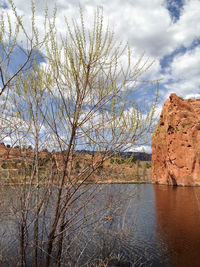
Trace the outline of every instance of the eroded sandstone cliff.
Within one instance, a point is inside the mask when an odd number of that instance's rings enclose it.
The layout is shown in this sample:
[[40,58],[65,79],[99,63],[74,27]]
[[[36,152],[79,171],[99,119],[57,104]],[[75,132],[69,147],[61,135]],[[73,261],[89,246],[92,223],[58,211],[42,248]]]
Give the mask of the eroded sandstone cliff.
[[200,99],[194,100],[185,100],[179,97],[175,94],[171,94],[165,103],[162,111],[157,129],[152,137],[152,178],[154,183],[173,185],[180,185],[184,186],[188,185],[193,186],[200,186]]

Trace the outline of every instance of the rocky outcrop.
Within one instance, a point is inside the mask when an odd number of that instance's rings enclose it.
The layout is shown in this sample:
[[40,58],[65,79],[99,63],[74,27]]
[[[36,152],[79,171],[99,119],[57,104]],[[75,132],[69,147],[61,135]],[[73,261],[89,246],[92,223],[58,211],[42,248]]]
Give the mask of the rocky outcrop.
[[200,99],[194,100],[189,99],[185,100],[179,97],[175,94],[171,94],[169,98],[165,103],[162,111],[157,129],[152,137],[152,179],[154,183],[171,185],[194,186],[200,186]]
[[[15,147],[14,148],[9,146],[9,147],[6,146],[2,143],[0,143],[0,167],[5,162],[9,162],[9,161],[14,163],[15,162],[23,161],[27,163],[27,164],[34,160],[34,152],[27,149],[22,149]],[[50,157],[50,152],[46,152],[43,151],[39,152],[39,158],[41,159],[45,159]]]

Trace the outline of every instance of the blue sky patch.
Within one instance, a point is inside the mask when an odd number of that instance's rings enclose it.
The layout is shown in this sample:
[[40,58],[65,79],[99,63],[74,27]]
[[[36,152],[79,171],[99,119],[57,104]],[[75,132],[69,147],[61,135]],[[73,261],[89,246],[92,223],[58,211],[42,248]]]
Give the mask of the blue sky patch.
[[179,19],[181,10],[184,4],[183,5],[183,0],[166,0],[167,8],[169,12],[171,17],[174,22],[178,20]]

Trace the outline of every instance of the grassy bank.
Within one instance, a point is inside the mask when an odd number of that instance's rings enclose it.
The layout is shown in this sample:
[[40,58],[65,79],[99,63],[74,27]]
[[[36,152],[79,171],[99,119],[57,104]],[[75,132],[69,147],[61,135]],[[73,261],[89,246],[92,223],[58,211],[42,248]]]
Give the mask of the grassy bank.
[[[84,183],[100,183],[98,184],[107,183],[151,183],[152,172],[151,171],[151,161],[146,161],[136,160],[133,158],[124,158],[119,156],[117,157],[113,157],[105,161],[86,179],[85,178]],[[33,174],[34,167],[31,162],[27,162],[12,160],[5,160],[0,167],[0,184],[36,184],[36,176],[34,172]],[[40,159],[39,164],[39,170],[38,174],[39,180],[39,184],[48,184],[46,183],[59,184],[59,177],[63,176],[58,163],[54,158],[50,158],[46,158]],[[71,178],[74,183],[81,183],[83,180],[82,178],[78,179],[77,177],[82,177],[81,173],[82,173],[86,170],[87,175],[87,168],[90,168],[94,161],[91,161],[91,156],[86,154],[77,154],[74,158],[69,171],[70,171]],[[51,180],[48,178],[51,177]]]

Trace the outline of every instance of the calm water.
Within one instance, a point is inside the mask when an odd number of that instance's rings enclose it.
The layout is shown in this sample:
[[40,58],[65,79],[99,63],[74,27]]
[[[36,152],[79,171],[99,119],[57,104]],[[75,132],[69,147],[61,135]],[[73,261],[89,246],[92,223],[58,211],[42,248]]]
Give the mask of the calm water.
[[[78,233],[81,254],[73,260],[72,266],[86,266],[90,264],[95,267],[95,259],[98,257],[104,259],[108,256],[113,259],[109,261],[109,266],[178,266],[182,267],[187,266],[200,266],[200,188],[186,187],[188,188],[151,185],[103,185],[100,192],[79,215],[79,219],[93,210],[99,211],[93,217],[88,219],[84,227],[84,231]],[[0,199],[8,198],[4,204],[4,209],[1,205],[2,215],[0,220],[1,254],[13,254],[17,243],[17,229],[13,218],[10,214],[15,201],[15,195],[12,189],[6,187],[1,192]],[[9,266],[8,264],[11,259],[7,259],[2,266]],[[92,190],[92,186],[88,193]]]

